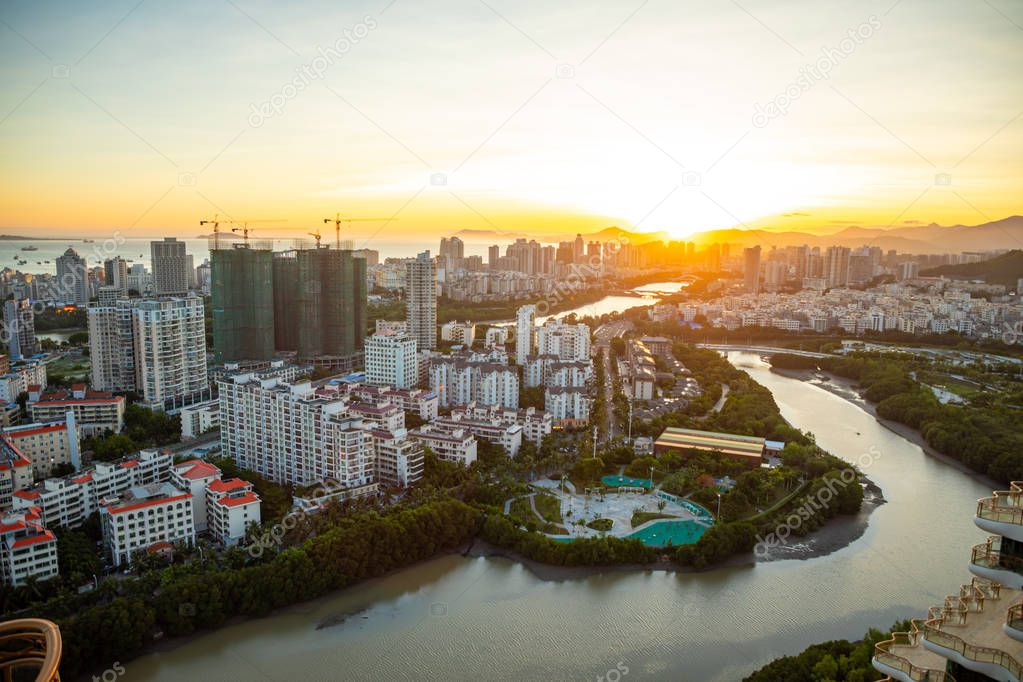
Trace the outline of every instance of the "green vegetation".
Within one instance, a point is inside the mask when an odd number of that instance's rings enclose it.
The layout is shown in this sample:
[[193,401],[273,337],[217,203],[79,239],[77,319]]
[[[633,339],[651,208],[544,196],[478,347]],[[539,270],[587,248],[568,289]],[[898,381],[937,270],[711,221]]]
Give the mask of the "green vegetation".
[[[255,472],[239,468],[233,460],[226,458],[209,458],[209,462],[221,469],[223,479],[238,478],[252,483],[255,491],[261,498],[261,516],[264,527],[279,522],[292,508],[293,501],[291,487],[281,485],[266,479]],[[294,492],[299,495],[299,490]]]
[[[798,655],[778,658],[745,678],[743,682],[778,682],[783,680],[817,682],[865,682],[879,680],[885,677],[871,666],[875,644],[891,638],[891,631],[886,633],[871,628],[861,641],[834,640],[811,646]],[[894,624],[892,631],[905,632],[909,629],[908,621]]]
[[[928,358],[906,353],[857,352],[846,356],[818,360],[820,367],[841,376],[856,380],[864,391],[864,397],[875,403],[878,416],[897,422],[918,430],[926,442],[938,451],[959,461],[974,470],[1005,482],[1023,478],[1023,432],[1018,427],[1019,407],[1023,400],[1023,385],[1012,377],[1013,367],[966,368],[959,366],[952,369]],[[936,380],[938,370],[969,377],[979,386],[998,386],[997,390],[976,391],[966,405],[942,404],[928,387],[917,379],[923,376]],[[788,355],[775,355],[771,363],[780,367],[805,367],[805,358],[796,359]]]
[[62,631],[64,648],[61,674],[69,680],[108,667],[112,660],[128,661],[150,644],[157,629],[173,637],[222,626],[233,617],[263,616],[278,608],[305,601],[453,549],[470,540],[480,527],[482,513],[456,500],[442,500],[412,508],[397,507],[384,514],[369,511],[336,520],[335,524],[298,546],[255,561],[239,549],[230,550],[222,564],[209,559],[176,564],[135,577],[104,581],[99,589],[82,595],[68,595],[33,607],[33,615],[56,620]]
[[50,307],[45,309],[34,316],[35,331],[41,333],[59,331],[84,330],[87,326],[87,311],[83,308],[77,308],[70,310]]
[[171,415],[132,404],[125,407],[124,430],[119,434],[108,432],[101,436],[88,437],[82,440],[82,450],[92,450],[94,460],[111,461],[145,448],[160,447],[180,441],[181,435],[180,417]]
[[587,527],[594,530],[602,532],[610,531],[613,526],[613,520],[605,518],[598,518],[586,524]]
[[1023,250],[1016,249],[991,259],[979,262],[953,265],[945,265],[922,271],[921,276],[940,276],[954,279],[975,280],[979,279],[991,284],[1000,284],[1005,286],[1010,290],[1015,290],[1018,281],[1023,275]]
[[555,496],[548,494],[538,494],[534,496],[534,502],[538,512],[549,522],[560,523],[563,521],[559,501]]
[[635,511],[631,519],[631,524],[634,529],[650,521],[662,519],[675,519],[679,517],[673,515],[653,512]]

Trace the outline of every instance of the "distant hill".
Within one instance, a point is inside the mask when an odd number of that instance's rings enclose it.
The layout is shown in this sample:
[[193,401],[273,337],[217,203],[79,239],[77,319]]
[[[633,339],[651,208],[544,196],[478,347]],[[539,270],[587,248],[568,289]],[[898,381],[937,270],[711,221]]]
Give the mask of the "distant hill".
[[980,262],[955,265],[947,265],[922,271],[920,275],[929,276],[942,276],[953,279],[982,280],[990,284],[1002,284],[1014,290],[1019,279],[1023,277],[1023,250],[1017,249],[992,259]]

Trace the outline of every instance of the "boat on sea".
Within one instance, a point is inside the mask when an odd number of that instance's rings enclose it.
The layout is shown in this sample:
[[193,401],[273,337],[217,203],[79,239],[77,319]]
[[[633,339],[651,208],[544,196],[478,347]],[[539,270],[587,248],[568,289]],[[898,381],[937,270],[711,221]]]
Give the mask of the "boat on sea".
[[37,251],[38,247],[30,245],[22,247],[21,246],[21,251]]

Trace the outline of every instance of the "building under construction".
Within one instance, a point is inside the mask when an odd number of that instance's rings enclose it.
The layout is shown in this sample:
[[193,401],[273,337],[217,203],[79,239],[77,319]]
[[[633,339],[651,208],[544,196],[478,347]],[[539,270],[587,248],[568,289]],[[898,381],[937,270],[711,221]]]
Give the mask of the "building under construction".
[[366,261],[355,256],[351,248],[332,249],[298,242],[292,250],[273,253],[268,244],[248,242],[211,249],[214,305],[214,349],[217,362],[240,360],[267,360],[276,352],[293,352],[303,360],[332,358],[337,360],[352,359],[362,351],[367,324]]

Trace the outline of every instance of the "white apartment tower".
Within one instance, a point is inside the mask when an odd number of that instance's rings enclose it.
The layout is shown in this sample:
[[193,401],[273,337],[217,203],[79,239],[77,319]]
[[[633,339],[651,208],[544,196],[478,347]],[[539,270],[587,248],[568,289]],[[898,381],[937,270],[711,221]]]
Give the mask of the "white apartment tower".
[[406,302],[408,330],[416,341],[420,350],[432,350],[436,348],[437,338],[437,312],[436,271],[435,264],[428,251],[423,251],[414,259],[408,261],[406,267],[406,283],[407,291]]
[[402,331],[385,331],[369,336],[365,345],[365,363],[368,383],[374,385],[386,385],[401,389],[413,388],[418,382],[419,371],[416,339]]
[[209,389],[207,371],[204,308],[202,299],[195,296],[142,301],[135,310],[135,359],[137,371],[137,388],[149,405],[162,407],[165,402],[187,397]]
[[79,306],[86,306],[89,301],[89,292],[87,272],[87,261],[72,248],[68,248],[63,255],[56,259],[57,286],[60,297],[67,302]]
[[520,365],[525,365],[527,356],[531,355],[532,343],[536,314],[536,305],[529,304],[520,307],[517,312],[516,325],[516,362]]
[[136,391],[136,379],[133,319],[135,302],[127,299],[120,299],[101,306],[90,306],[88,310],[88,322],[91,368],[91,384],[94,389],[100,391]]

